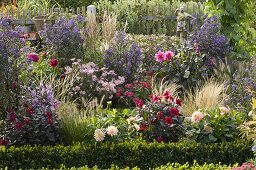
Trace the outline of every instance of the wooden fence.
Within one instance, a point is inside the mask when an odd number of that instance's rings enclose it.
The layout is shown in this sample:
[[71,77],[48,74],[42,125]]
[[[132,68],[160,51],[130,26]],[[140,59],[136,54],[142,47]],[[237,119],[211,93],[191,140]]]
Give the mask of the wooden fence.
[[[140,13],[137,20],[129,22],[129,16],[120,18],[119,16],[117,17],[119,21],[124,23],[128,20],[128,33],[145,34],[161,34],[174,35],[176,30],[176,21],[175,10],[180,7],[180,4],[173,4],[167,0],[162,0],[166,5],[162,5],[159,3],[152,4],[147,0],[145,4],[139,9],[135,9]],[[18,8],[14,10],[10,10],[6,9],[6,10],[2,15],[11,17],[17,20],[25,21],[32,21],[33,17],[43,15],[47,16],[60,15],[64,15],[70,13],[75,14],[79,14],[85,16],[87,12],[87,7],[79,7],[77,8],[56,8],[37,10],[20,9]],[[198,2],[198,3],[193,2],[192,4],[186,3],[184,7],[187,12],[197,19],[195,21],[192,25],[188,20],[187,29],[191,30],[193,25],[200,25],[201,20],[200,19],[204,14],[204,7],[203,3]],[[102,13],[105,11],[97,11],[97,16],[99,17],[99,21],[103,18]],[[127,11],[133,11],[137,12],[133,7],[129,6],[128,7]],[[107,11],[110,13],[115,11]],[[135,0],[139,3],[140,0]],[[103,9],[108,10],[108,8]],[[27,22],[25,23],[31,23]]]

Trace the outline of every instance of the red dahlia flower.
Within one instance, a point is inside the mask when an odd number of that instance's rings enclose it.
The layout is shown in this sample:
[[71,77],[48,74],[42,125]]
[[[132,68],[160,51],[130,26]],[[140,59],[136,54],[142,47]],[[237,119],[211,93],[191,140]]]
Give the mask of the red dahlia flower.
[[171,115],[174,116],[179,116],[179,110],[176,108],[170,108],[169,110]]
[[157,119],[160,120],[162,119],[163,113],[159,111],[157,113]]
[[27,55],[27,57],[30,61],[37,62],[39,61],[39,57],[37,53],[31,53]]
[[52,67],[56,67],[58,64],[59,63],[57,59],[51,59],[49,63],[50,66]]
[[172,117],[165,117],[165,124],[172,124],[173,122]]
[[182,106],[182,101],[180,99],[176,99],[175,101],[177,105]]
[[139,131],[146,131],[147,129],[147,125],[143,123],[142,123],[140,127]]

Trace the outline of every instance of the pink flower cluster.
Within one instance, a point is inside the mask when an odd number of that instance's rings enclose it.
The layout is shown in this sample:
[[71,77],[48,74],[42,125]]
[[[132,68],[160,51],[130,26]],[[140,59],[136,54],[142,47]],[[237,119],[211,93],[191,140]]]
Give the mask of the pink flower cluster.
[[152,98],[153,103],[160,102],[162,98],[166,101],[173,102],[175,102],[178,106],[182,106],[182,103],[180,99],[179,98],[175,98],[174,100],[174,98],[168,90],[165,90],[163,94],[161,95],[163,96],[159,96],[153,95]]
[[159,51],[155,54],[156,61],[162,63],[164,61],[169,61],[173,58],[171,57],[174,57],[174,52],[170,51],[162,52],[161,50]]
[[[132,83],[125,84],[124,88],[122,87],[121,87],[117,90],[116,97],[120,99],[125,99],[129,100],[135,104],[137,108],[138,107],[141,108],[144,104],[144,99],[149,98],[148,93],[150,94],[151,92],[151,83],[144,81],[135,81]],[[146,95],[143,95],[144,94]]]

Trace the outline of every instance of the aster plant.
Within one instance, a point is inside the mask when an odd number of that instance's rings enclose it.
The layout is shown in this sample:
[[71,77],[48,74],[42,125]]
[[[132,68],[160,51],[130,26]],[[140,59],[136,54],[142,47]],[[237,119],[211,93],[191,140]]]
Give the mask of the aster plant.
[[134,81],[134,80],[139,78],[138,76],[141,71],[142,60],[141,55],[141,51],[139,47],[134,43],[130,46],[127,40],[126,35],[124,32],[119,32],[117,33],[116,33],[113,41],[109,48],[105,51],[104,58],[104,66],[108,68],[115,71],[115,73],[119,75],[124,77],[127,84],[128,83]]
[[91,97],[93,98],[97,97],[98,98],[104,97],[109,99],[113,97],[113,96],[117,91],[117,87],[125,82],[124,77],[117,75],[114,71],[104,67],[100,68],[99,66],[92,62],[90,62],[86,64],[82,64],[81,60],[77,59],[78,60],[74,59],[72,61],[72,67],[66,66],[65,69],[65,75],[68,76],[73,75],[75,78],[75,80],[71,91],[69,91],[69,96],[73,99],[79,99]]
[[80,22],[84,22],[77,19],[70,19],[63,17],[58,20],[57,19],[53,25],[46,25],[44,29],[41,33],[42,37],[45,41],[46,43],[46,47],[50,49],[52,52],[54,57],[59,60],[61,66],[66,66],[64,65],[70,64],[70,59],[74,58],[83,59],[84,54],[83,47],[84,39],[81,33],[83,29],[80,29]]
[[60,128],[59,127],[59,118],[55,110],[59,103],[54,97],[54,93],[52,87],[48,85],[41,83],[40,86],[26,86],[22,87],[25,95],[22,98],[22,103],[19,107],[14,109],[10,108],[6,110],[7,116],[5,125],[4,132],[1,137],[1,139],[6,141],[5,145],[13,145],[18,146],[26,144],[36,144],[47,145],[54,144],[58,143],[62,141]]
[[227,56],[231,51],[231,49],[226,38],[224,34],[221,34],[220,29],[221,31],[221,23],[217,16],[213,15],[212,17],[207,17],[202,26],[192,35],[191,40],[191,44],[194,48],[197,53],[202,53],[206,54],[206,60],[204,61],[208,62],[212,60],[213,58],[217,59],[221,59],[223,60],[225,56]]
[[238,70],[232,75],[232,79],[230,84],[227,87],[229,98],[224,102],[228,105],[233,109],[234,109],[248,113],[252,110],[251,103],[253,97],[256,97],[256,92],[255,94],[256,88],[256,61],[255,57],[253,57],[248,61],[244,61],[240,70]]
[[21,35],[19,29],[14,29],[13,26],[13,21],[9,19],[2,18],[1,20],[0,18],[0,94],[1,92],[0,101],[0,112],[4,113],[5,109],[6,111],[7,106],[13,105],[17,106],[19,97],[18,98],[19,90],[19,84],[18,77],[20,73],[20,68],[18,67],[19,59],[20,61],[21,51],[22,47],[25,45],[24,40],[20,35]]

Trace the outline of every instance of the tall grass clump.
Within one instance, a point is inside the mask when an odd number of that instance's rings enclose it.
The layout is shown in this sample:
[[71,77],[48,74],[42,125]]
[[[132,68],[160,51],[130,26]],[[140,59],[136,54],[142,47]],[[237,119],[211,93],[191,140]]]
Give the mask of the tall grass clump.
[[199,109],[213,109],[223,104],[227,96],[226,93],[225,87],[225,83],[226,82],[222,81],[219,82],[213,79],[208,79],[210,80],[206,80],[205,84],[201,86],[197,85],[197,86],[194,91],[190,90],[191,91],[188,91],[184,98],[184,104],[182,110],[183,114],[188,116],[192,114],[195,111]]
[[114,34],[117,29],[117,15],[113,14],[115,13],[109,14],[105,11],[103,16],[102,29],[102,35],[105,42],[104,42],[107,47],[109,45],[111,41],[114,36]]
[[93,99],[84,99],[83,102],[84,108],[81,110],[79,110],[76,104],[71,102],[66,102],[61,104],[58,109],[58,112],[60,116],[61,120],[61,129],[62,127],[64,133],[64,137],[69,144],[71,144],[75,142],[82,142],[87,143],[92,142],[89,140],[93,139],[94,129],[95,131],[95,126],[97,121],[96,116],[99,112],[102,107],[101,103],[98,102],[97,98]]

